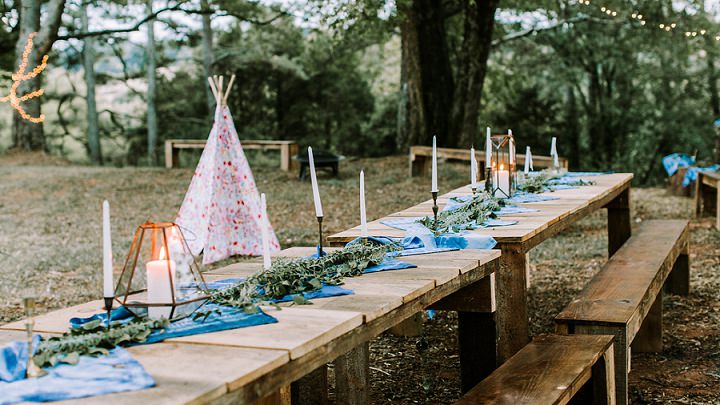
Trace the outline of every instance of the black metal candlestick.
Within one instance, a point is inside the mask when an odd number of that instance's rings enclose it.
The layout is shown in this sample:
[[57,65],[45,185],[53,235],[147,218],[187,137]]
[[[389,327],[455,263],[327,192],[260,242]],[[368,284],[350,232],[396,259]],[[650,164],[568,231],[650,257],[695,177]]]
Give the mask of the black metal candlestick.
[[437,217],[439,208],[438,207],[437,202],[438,192],[436,191],[432,191],[431,194],[432,194],[433,202],[433,206],[432,208],[434,216],[434,226],[436,230],[437,228],[438,223],[438,219]]
[[318,257],[322,257],[323,255],[323,229],[322,225],[323,217],[318,215],[317,219],[318,223],[319,235],[319,245]]
[[490,166],[486,167],[485,186],[485,191],[489,193],[492,193],[492,186],[493,188],[492,180],[492,171]]
[[113,305],[114,297],[104,297],[104,309],[106,310],[107,316],[107,328],[110,329],[111,327],[111,314],[113,307]]

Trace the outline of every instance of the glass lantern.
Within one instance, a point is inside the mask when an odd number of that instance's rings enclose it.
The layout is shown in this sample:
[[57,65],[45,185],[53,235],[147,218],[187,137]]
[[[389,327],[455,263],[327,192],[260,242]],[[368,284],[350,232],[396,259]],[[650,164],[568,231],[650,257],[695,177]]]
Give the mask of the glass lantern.
[[500,135],[493,135],[490,137],[492,145],[492,153],[487,165],[486,184],[486,191],[497,198],[510,198],[515,192],[517,183],[515,143],[512,134],[504,134]]
[[115,289],[116,300],[136,316],[158,319],[163,318],[174,320],[188,316],[208,301],[209,291],[196,260],[190,250],[179,226],[171,222],[146,222],[138,227],[121,274]]

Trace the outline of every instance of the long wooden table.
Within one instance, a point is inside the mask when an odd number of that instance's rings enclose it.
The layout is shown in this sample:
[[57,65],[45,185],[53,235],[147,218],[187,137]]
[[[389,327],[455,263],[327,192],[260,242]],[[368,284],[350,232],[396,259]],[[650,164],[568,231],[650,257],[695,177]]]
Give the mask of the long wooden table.
[[720,231],[720,173],[716,172],[698,172],[698,177],[696,183],[695,197],[696,217],[700,219],[704,214],[716,215],[716,228]]
[[[354,290],[353,295],[316,299],[308,306],[264,307],[265,311],[278,319],[277,323],[171,339],[156,344],[131,347],[129,351],[156,380],[157,386],[150,389],[64,402],[62,404],[233,404],[281,402],[278,392],[286,392],[289,385],[292,403],[313,404],[327,402],[326,363],[334,361],[338,403],[368,403],[368,341],[427,307],[458,311],[461,330],[475,316],[494,312],[494,273],[499,267],[500,252],[496,250],[466,250],[405,257],[401,260],[416,264],[417,268],[373,273],[346,280],[345,287]],[[478,382],[495,367],[495,331],[470,330],[459,340],[463,388],[467,389]],[[36,331],[48,336],[67,331],[69,318],[102,312],[102,301],[98,300],[36,317]],[[262,263],[254,261],[238,263],[206,273],[208,281],[247,276],[261,269]],[[0,344],[24,338],[24,320],[0,326]],[[313,248],[292,248],[280,252],[279,256],[298,257],[311,255]]]
[[[559,199],[519,205],[540,210],[535,212],[502,216],[508,220],[517,220],[518,224],[512,226],[480,229],[472,232],[491,236],[496,239],[502,252],[500,270],[496,278],[497,319],[485,319],[487,328],[496,327],[498,335],[498,363],[504,362],[529,342],[526,273],[529,269],[528,252],[543,241],[553,236],[575,222],[602,208],[608,208],[608,250],[611,257],[631,235],[630,200],[630,189],[633,175],[627,173],[587,176],[586,180],[593,180],[595,185],[555,191],[551,195]],[[371,236],[403,237],[405,232],[385,225],[380,222],[398,217],[412,217],[432,215],[432,199],[413,207],[367,224]],[[360,235],[359,226],[331,236],[327,239],[331,245],[339,246]],[[471,196],[470,186],[465,186],[438,197],[438,205],[442,208],[451,196]]]

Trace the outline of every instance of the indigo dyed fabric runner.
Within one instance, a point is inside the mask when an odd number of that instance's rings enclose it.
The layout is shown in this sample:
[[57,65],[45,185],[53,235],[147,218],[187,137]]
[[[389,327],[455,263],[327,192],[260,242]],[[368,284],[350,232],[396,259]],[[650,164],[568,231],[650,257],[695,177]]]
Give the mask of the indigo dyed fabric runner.
[[[435,249],[492,249],[496,244],[495,239],[490,236],[477,234],[467,231],[463,231],[456,233],[448,233],[435,236],[432,231],[423,225],[417,222],[421,218],[417,217],[410,217],[381,221],[381,223],[394,228],[403,230],[407,233],[400,244],[408,249],[414,249],[421,248],[434,250]],[[493,220],[491,221],[486,221],[487,226],[504,226],[516,224],[518,221],[511,221]]]
[[681,153],[674,153],[669,155],[662,158],[662,163],[664,168],[669,176],[673,176],[679,168],[688,167],[695,165],[695,158],[687,154]]
[[7,405],[22,402],[44,402],[66,400],[149,388],[155,386],[155,381],[144,369],[140,363],[133,359],[127,351],[121,348],[115,348],[106,356],[97,357],[81,356],[77,365],[62,364],[44,369],[48,375],[34,379],[24,379],[27,360],[27,342],[13,342],[0,349],[0,405]]
[[686,187],[693,183],[697,180],[698,174],[700,172],[715,172],[720,170],[720,164],[716,164],[711,166],[703,168],[695,167],[688,168],[683,179],[683,187]]

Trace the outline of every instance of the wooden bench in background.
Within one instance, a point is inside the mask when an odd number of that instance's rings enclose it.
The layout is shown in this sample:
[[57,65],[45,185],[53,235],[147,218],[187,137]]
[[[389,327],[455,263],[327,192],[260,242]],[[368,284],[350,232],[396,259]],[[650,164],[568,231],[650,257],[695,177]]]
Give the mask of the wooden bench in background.
[[588,284],[577,299],[571,302],[556,318],[557,333],[565,334],[615,335],[614,347],[616,398],[618,404],[628,404],[628,390],[627,375],[630,369],[630,344],[636,352],[658,352],[662,350],[662,303],[663,289],[672,293],[687,295],[689,291],[689,226],[687,220],[654,220],[644,222]]
[[[279,140],[245,140],[241,142],[243,149],[276,150],[280,150],[280,169],[284,171],[294,170],[297,164],[291,159],[298,153],[298,146],[295,141]],[[170,139],[165,141],[165,158],[166,168],[172,168],[178,165],[179,150],[183,149],[204,149],[207,140],[189,139]]]
[[[410,176],[423,176],[427,174],[431,166],[432,154],[432,147],[428,146],[411,146],[409,156]],[[437,148],[438,158],[465,161],[470,161],[469,150],[464,149],[446,148]],[[548,156],[537,156],[533,155],[533,166],[539,168],[547,168],[552,166],[552,158]],[[478,170],[480,170],[480,178],[484,178],[485,152],[476,150],[476,159],[478,162]],[[525,154],[517,154],[517,164],[519,168],[523,167],[525,160]],[[559,160],[560,165],[566,169],[568,168],[568,159],[560,157]]]
[[716,217],[716,228],[720,231],[720,194],[718,191],[718,187],[720,183],[720,173],[714,172],[699,172],[696,184],[695,200],[696,210],[696,217],[700,218],[705,214],[710,214],[715,213]]
[[572,399],[574,403],[591,404],[615,404],[613,336],[600,336],[576,335],[572,336],[546,335],[537,338],[521,350],[489,376],[464,395],[456,404],[470,405],[475,404],[566,404]]

